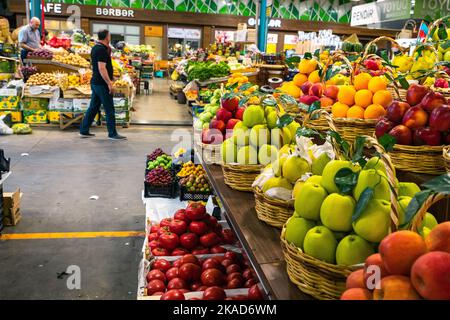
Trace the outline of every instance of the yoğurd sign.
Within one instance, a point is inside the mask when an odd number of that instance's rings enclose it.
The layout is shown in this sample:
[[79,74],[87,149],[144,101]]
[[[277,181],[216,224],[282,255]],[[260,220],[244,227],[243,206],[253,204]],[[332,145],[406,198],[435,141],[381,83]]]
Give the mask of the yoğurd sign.
[[414,10],[414,17],[419,19],[423,19],[427,16],[431,16],[434,19],[437,13],[440,17],[442,17],[450,14],[450,0],[416,0]]

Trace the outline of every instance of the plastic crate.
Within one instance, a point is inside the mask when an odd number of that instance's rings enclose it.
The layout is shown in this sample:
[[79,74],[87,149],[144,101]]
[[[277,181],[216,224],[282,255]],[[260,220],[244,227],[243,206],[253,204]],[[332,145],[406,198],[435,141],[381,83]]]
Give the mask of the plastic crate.
[[209,198],[212,194],[211,193],[205,194],[207,193],[192,193],[187,191],[184,187],[180,187],[180,201],[200,201],[207,202]]
[[147,198],[157,197],[168,198],[175,198],[176,194],[177,183],[174,180],[171,185],[164,187],[159,187],[153,186],[146,182],[144,182],[144,197]]

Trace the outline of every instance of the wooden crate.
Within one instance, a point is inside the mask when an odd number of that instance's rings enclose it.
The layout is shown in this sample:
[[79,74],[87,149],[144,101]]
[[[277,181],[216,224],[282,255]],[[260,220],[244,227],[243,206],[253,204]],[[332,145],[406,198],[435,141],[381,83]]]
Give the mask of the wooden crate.
[[19,188],[14,192],[10,193],[6,192],[3,193],[3,222],[5,226],[15,226],[21,220],[20,204],[23,193],[21,193]]
[[63,90],[63,97],[66,99],[90,99],[92,92],[88,95],[85,94],[75,88],[68,88],[65,90]]

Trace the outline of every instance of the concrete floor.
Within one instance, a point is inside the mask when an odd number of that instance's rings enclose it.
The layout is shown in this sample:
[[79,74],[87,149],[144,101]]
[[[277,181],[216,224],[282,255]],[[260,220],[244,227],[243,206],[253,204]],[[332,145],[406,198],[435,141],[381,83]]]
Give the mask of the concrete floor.
[[[144,174],[144,164],[146,155],[158,146],[170,152],[175,143],[170,141],[170,133],[179,127],[153,127],[135,126],[119,131],[128,137],[128,141],[117,142],[106,140],[106,128],[96,128],[91,131],[98,136],[92,139],[79,139],[76,130],[62,132],[56,129],[34,129],[33,135],[0,137],[0,146],[12,160],[12,174],[3,187],[5,191],[12,191],[19,186],[24,194],[22,204],[22,219],[17,226],[4,228],[3,233],[70,232],[93,231],[143,231],[145,213],[141,198]],[[137,270],[141,255],[143,237],[118,238],[21,240],[0,240],[0,299],[135,299],[137,286]],[[67,290],[66,280],[57,278],[57,273],[64,271],[70,264],[81,267],[81,290]],[[101,197],[96,201],[88,199],[92,194]],[[21,156],[22,152],[30,155],[25,157]]]

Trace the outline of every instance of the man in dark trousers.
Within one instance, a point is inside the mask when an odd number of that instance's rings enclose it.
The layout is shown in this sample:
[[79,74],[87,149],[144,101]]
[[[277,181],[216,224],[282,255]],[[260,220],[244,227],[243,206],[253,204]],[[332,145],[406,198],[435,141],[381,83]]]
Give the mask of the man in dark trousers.
[[113,75],[113,69],[111,59],[111,49],[109,45],[111,37],[108,30],[102,30],[98,32],[98,41],[91,51],[91,60],[93,72],[91,83],[92,94],[91,97],[90,105],[86,112],[82,123],[80,127],[80,136],[83,138],[87,138],[96,136],[88,131],[95,117],[98,113],[102,104],[105,110],[108,133],[108,138],[111,140],[125,140],[126,137],[119,135],[116,130],[115,111],[113,100],[113,87],[112,83]]

